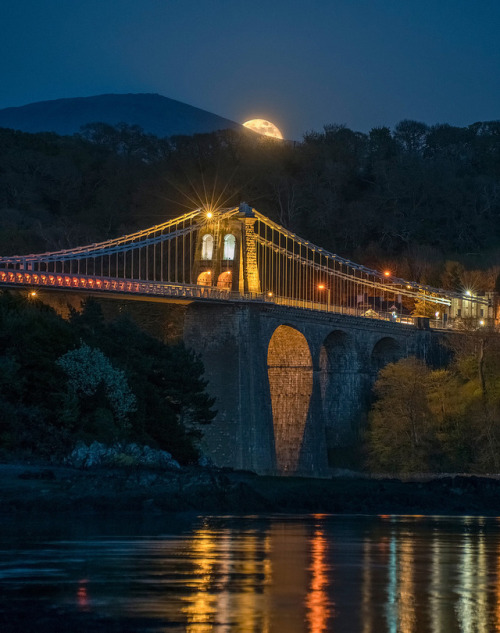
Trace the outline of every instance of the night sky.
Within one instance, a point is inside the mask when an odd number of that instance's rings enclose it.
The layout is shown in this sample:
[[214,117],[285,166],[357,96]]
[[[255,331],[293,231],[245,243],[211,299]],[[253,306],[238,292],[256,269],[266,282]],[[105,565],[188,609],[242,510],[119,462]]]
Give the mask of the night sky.
[[3,0],[0,9],[0,108],[51,99],[111,93],[159,93],[240,122],[259,116],[275,122],[287,138],[300,138],[305,131],[322,129],[323,124],[338,123],[365,132],[376,126],[393,126],[404,118],[463,126],[481,120],[500,119],[500,1],[494,0],[125,0]]

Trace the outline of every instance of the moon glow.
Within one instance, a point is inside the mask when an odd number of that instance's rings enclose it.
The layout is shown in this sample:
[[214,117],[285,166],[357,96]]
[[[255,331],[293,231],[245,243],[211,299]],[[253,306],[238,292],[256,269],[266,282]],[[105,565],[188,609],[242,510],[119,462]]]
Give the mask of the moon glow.
[[242,124],[249,129],[259,134],[283,140],[282,134],[278,128],[274,124],[269,121],[262,119],[252,119]]

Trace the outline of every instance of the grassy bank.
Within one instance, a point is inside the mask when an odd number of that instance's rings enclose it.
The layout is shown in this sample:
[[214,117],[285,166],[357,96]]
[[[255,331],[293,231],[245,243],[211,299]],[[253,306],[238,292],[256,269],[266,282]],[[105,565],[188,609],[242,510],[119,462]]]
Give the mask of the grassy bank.
[[492,477],[458,476],[442,476],[421,481],[403,481],[397,478],[377,479],[338,476],[326,479],[263,477],[248,473],[199,468],[186,468],[176,471],[130,468],[81,470],[73,468],[20,464],[0,464],[0,489],[1,513],[13,514],[38,513],[58,513],[62,517],[69,514],[136,512],[155,514],[190,511],[205,513],[278,513],[400,514],[480,515],[500,516],[500,480]]

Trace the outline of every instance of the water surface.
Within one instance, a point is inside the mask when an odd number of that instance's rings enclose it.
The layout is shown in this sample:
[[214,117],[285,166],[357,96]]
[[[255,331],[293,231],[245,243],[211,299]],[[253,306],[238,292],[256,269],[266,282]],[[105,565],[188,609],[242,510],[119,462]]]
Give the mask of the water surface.
[[68,521],[66,525],[3,520],[0,530],[0,623],[5,627],[17,621],[21,631],[32,621],[34,631],[56,631],[55,623],[71,633],[81,630],[140,631],[186,631],[190,633],[324,633],[407,633],[500,632],[500,524],[497,519],[472,517],[455,518],[407,516],[347,517],[322,515],[300,516],[211,517],[167,516],[148,521],[127,517],[101,523],[94,520]]

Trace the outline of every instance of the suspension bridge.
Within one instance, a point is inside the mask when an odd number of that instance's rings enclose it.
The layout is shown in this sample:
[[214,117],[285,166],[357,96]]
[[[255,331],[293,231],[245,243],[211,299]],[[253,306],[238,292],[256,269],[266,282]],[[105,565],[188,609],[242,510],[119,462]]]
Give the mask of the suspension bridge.
[[435,306],[433,324],[442,326],[450,323],[450,308],[454,302],[462,302],[472,315],[488,308],[487,298],[447,291],[392,276],[389,272],[376,271],[338,256],[299,237],[246,205],[228,209],[198,209],[166,222],[125,236],[85,246],[39,254],[0,257],[0,286],[24,286],[36,294],[37,288],[48,288],[159,297],[167,299],[202,300],[233,302],[264,302],[303,309],[349,315],[369,319],[387,319],[408,325],[415,322],[410,315],[416,299],[424,306]]
[[[0,288],[14,288],[45,299],[93,294],[106,298],[139,299],[168,312],[174,303],[184,303],[182,330],[185,344],[199,354],[204,364],[209,391],[216,399],[217,419],[204,431],[203,448],[215,464],[273,474],[326,474],[355,445],[377,371],[386,364],[410,355],[429,360],[439,357],[442,329],[465,317],[494,324],[494,310],[487,297],[446,291],[361,266],[306,241],[244,204],[230,209],[199,209],[150,228],[132,234],[86,246],[39,254],[0,257]],[[410,315],[420,305],[424,314],[434,314],[432,329],[428,328],[429,319]]]

